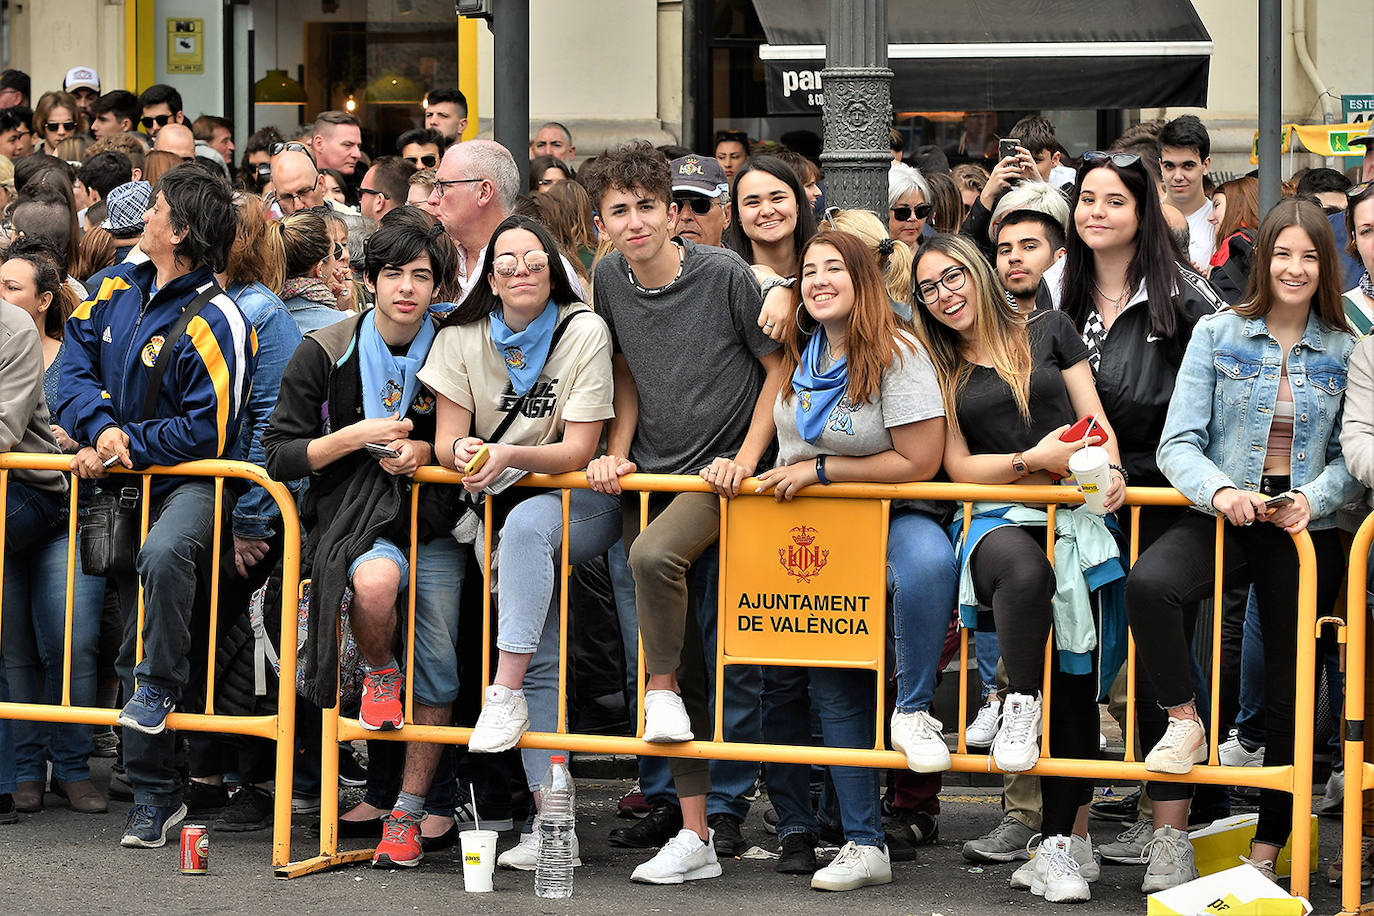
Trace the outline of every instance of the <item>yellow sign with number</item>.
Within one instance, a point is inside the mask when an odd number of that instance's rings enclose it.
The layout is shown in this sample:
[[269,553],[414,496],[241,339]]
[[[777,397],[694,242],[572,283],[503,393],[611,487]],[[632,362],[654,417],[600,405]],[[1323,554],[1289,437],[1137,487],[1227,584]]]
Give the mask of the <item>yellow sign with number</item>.
[[727,657],[765,659],[781,664],[829,659],[880,667],[883,659],[886,605],[885,512],[881,501],[800,497],[790,502],[748,497],[732,500],[726,509],[722,556],[724,653]]

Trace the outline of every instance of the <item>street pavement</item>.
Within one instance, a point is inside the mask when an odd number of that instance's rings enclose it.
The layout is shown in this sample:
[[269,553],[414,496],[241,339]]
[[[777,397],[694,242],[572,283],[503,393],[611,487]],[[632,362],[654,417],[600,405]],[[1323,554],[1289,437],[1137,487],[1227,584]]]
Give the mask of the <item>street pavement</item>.
[[[996,788],[948,784],[943,794],[939,843],[920,849],[918,862],[894,864],[893,884],[836,895],[812,891],[806,879],[774,874],[771,859],[727,860],[722,878],[678,887],[653,887],[629,883],[629,872],[651,852],[611,848],[605,841],[608,829],[627,823],[615,817],[615,800],[631,786],[627,779],[580,779],[578,786],[578,829],[584,866],[576,871],[574,896],[568,901],[541,900],[533,894],[533,873],[497,870],[494,894],[465,894],[458,848],[430,855],[418,869],[391,871],[356,865],[285,882],[272,876],[270,831],[247,834],[212,833],[208,876],[179,875],[175,837],[160,850],[124,850],[118,845],[128,805],[112,801],[110,814],[90,816],[74,813],[50,793],[46,810],[0,830],[0,911],[8,913],[156,913],[162,916],[209,913],[392,914],[409,912],[659,914],[741,913],[798,914],[843,913],[966,916],[1020,912],[1066,912],[1027,893],[1009,890],[1007,880],[1016,864],[974,866],[960,856],[962,842],[991,828],[1001,816]],[[1074,914],[1145,913],[1145,900],[1138,890],[1143,868],[1104,865],[1091,902],[1066,911]],[[1327,914],[1339,911],[1339,893],[1324,882],[1325,869],[1336,851],[1339,819],[1320,819],[1321,866],[1312,881],[1314,913]],[[293,859],[308,857],[318,844],[311,816],[297,816],[293,831]],[[743,828],[747,841],[767,851],[776,848],[761,819],[768,802],[759,800]],[[1095,844],[1112,840],[1121,825],[1094,820],[1090,827]],[[92,760],[95,780],[103,789],[109,777],[109,760]],[[514,842],[514,832],[501,836],[502,851]]]

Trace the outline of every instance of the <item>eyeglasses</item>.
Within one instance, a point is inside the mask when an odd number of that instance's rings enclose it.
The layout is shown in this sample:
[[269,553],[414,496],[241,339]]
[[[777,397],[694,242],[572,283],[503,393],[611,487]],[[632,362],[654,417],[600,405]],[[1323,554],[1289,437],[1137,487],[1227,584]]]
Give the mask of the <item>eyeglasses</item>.
[[1085,164],[1092,162],[1100,162],[1108,159],[1113,165],[1123,168],[1131,166],[1140,162],[1141,158],[1138,154],[1125,152],[1110,152],[1093,150],[1085,152],[1082,157]]
[[162,127],[169,123],[174,117],[170,114],[164,114],[153,116],[144,116],[140,118],[140,122],[144,128],[150,130],[155,126]]
[[723,130],[716,133],[715,138],[715,142],[717,145],[723,142],[734,142],[742,144],[747,148],[749,144],[749,140],[747,132],[735,130]]
[[313,153],[307,145],[297,141],[275,142],[269,147],[268,151],[270,156],[275,157],[286,151],[297,151],[305,153],[314,161]]
[[279,203],[288,203],[292,206],[293,210],[298,207],[305,207],[305,196],[315,191],[318,185],[318,180],[316,184],[302,189],[296,193],[277,193],[277,199]]
[[425,167],[435,167],[439,158],[432,154],[426,154],[420,156],[404,157],[406,161],[411,163],[418,168]]
[[435,189],[439,198],[442,199],[446,192],[447,186],[469,183],[475,183],[487,180],[483,178],[465,178],[467,179],[435,180]]
[[673,202],[677,204],[680,210],[690,208],[692,212],[698,216],[704,216],[710,213],[715,201],[709,198],[693,195],[673,196]]
[[1346,194],[1348,201],[1352,203],[1374,189],[1374,181],[1366,181],[1354,185],[1346,190]]
[[359,194],[363,196],[368,195],[377,195],[386,200],[390,200],[391,196],[385,192],[375,189],[369,188],[365,186],[360,186],[358,190]]
[[914,219],[919,220],[926,219],[931,213],[934,207],[929,203],[922,202],[914,207],[904,206],[897,206],[889,209],[893,216],[898,222],[904,222]]
[[[834,217],[841,212],[841,208],[837,206],[826,207],[821,218],[829,223],[830,228],[833,230],[837,229]],[[895,207],[892,212],[896,213]],[[904,221],[904,217],[900,218]]]
[[499,277],[508,278],[514,276],[518,270],[518,266],[522,263],[529,274],[539,274],[549,267],[549,257],[543,250],[530,250],[519,256],[512,254],[503,254],[496,257],[493,261],[493,270]]
[[947,269],[933,282],[919,284],[916,288],[916,296],[923,305],[933,305],[939,298],[939,286],[943,286],[947,290],[952,293],[962,288],[966,281],[966,270],[962,267],[955,266]]
[[74,121],[65,121],[61,122],[55,121],[49,121],[44,124],[45,131],[50,132],[61,130],[69,132],[74,131],[78,124]]

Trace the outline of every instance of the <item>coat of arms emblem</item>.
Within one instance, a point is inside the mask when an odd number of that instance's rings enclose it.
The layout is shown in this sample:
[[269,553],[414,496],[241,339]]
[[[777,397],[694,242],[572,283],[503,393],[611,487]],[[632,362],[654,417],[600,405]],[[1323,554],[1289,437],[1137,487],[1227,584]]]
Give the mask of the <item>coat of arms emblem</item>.
[[778,549],[780,563],[791,576],[804,583],[809,583],[824,567],[828,561],[829,550],[823,549],[815,543],[817,528],[802,525],[791,528],[792,544]]

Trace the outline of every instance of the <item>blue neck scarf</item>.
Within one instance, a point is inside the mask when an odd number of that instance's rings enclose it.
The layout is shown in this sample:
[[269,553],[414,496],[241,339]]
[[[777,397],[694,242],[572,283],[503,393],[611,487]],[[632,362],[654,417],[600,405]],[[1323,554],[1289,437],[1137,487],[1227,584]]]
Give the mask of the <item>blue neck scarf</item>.
[[363,317],[358,336],[358,347],[364,414],[368,419],[385,418],[398,414],[405,418],[414,399],[418,373],[424,362],[436,335],[434,322],[427,316],[404,356],[394,356],[376,327],[374,308]]
[[506,325],[498,311],[492,311],[490,318],[490,336],[505,364],[514,393],[518,396],[524,396],[539,378],[549,353],[553,333],[557,324],[558,306],[550,299],[543,312],[522,331],[513,331]]
[[847,363],[845,357],[839,357],[824,373],[818,373],[817,368],[826,343],[824,331],[818,328],[801,354],[801,358],[791,380],[797,397],[795,414],[798,431],[807,442],[815,443],[824,432],[828,418],[843,396],[848,386]]

